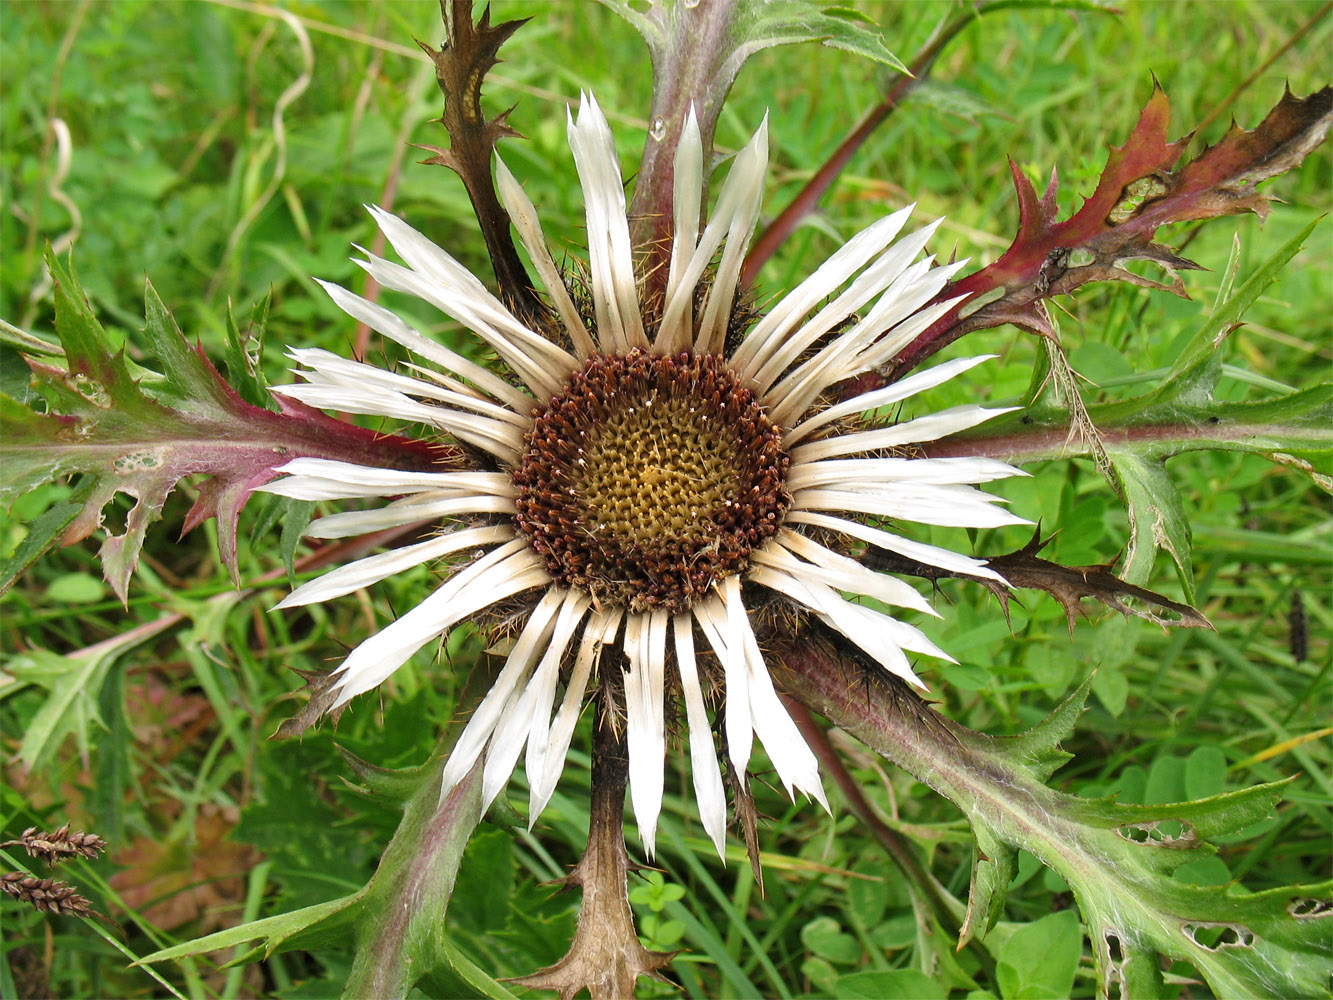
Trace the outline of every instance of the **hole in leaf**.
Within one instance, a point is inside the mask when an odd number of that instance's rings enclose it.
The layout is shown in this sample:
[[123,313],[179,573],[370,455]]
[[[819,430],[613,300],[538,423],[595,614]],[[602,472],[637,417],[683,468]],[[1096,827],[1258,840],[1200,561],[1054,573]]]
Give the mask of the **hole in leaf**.
[[1122,837],[1136,843],[1152,844],[1173,849],[1186,849],[1195,846],[1198,840],[1195,830],[1188,824],[1174,820],[1165,820],[1120,826],[1117,831]]
[[1125,975],[1123,967],[1125,956],[1121,940],[1117,934],[1112,931],[1106,931],[1103,936],[1107,955],[1107,964],[1104,974],[1104,994],[1107,1000],[1120,1000],[1124,995],[1124,983]]
[[1288,914],[1297,919],[1318,919],[1333,916],[1333,902],[1301,897],[1291,899],[1287,907]]
[[1123,189],[1120,200],[1107,216],[1107,222],[1113,225],[1118,225],[1133,217],[1144,205],[1168,193],[1167,185],[1160,179],[1153,175],[1135,180]]
[[1192,923],[1183,925],[1183,930],[1197,945],[1215,953],[1224,948],[1252,948],[1255,935],[1249,928],[1235,924],[1207,923]]

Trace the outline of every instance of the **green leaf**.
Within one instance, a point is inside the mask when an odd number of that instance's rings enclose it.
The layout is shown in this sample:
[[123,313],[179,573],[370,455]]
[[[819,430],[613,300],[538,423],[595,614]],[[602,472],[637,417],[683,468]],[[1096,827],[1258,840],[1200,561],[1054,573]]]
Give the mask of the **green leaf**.
[[838,978],[834,994],[841,998],[853,998],[869,1000],[945,1000],[946,992],[938,981],[912,969],[900,969],[856,973]]
[[[57,544],[82,508],[82,503],[75,500],[54,504],[26,525],[26,533],[14,551],[0,568],[0,593],[7,591],[17,579],[45,553]],[[0,408],[7,403],[6,397],[0,397]]]
[[1121,575],[1126,582],[1142,586],[1151,579],[1154,556],[1158,548],[1166,551],[1176,567],[1187,604],[1194,602],[1194,576],[1190,557],[1191,543],[1189,521],[1180,495],[1169,477],[1163,460],[1108,448],[1107,453],[1120,483],[1128,506],[1130,539]]
[[1092,677],[1092,690],[1108,713],[1117,718],[1123,711],[1128,700],[1129,682],[1124,673],[1116,667],[1101,667]]
[[19,685],[0,688],[10,694],[24,684],[33,684],[46,690],[48,695],[25,729],[19,748],[19,758],[30,767],[42,766],[68,735],[75,735],[85,756],[87,752],[87,734],[92,725],[101,723],[98,700],[109,670],[120,656],[175,624],[176,616],[164,616],[103,642],[63,656],[44,650],[35,650],[10,660],[7,671]]
[[1184,775],[1185,795],[1192,799],[1201,799],[1219,795],[1223,792],[1226,784],[1227,764],[1226,756],[1220,748],[1215,746],[1201,746],[1192,751],[1186,761]]
[[73,572],[58,576],[51,580],[46,589],[47,599],[57,603],[84,604],[98,602],[104,598],[105,592],[101,581],[89,574],[81,572]]
[[804,925],[801,931],[801,942],[814,954],[835,963],[850,964],[860,960],[863,950],[855,937],[843,931],[837,921],[830,917],[817,917]]
[[1238,249],[1234,248],[1227,272],[1228,277],[1219,291],[1218,300],[1207,319],[1192,336],[1171,367],[1162,385],[1154,394],[1157,401],[1176,400],[1192,403],[1209,402],[1220,368],[1220,349],[1224,340],[1239,323],[1247,310],[1281,275],[1284,268],[1301,249],[1321,219],[1315,219],[1289,240],[1270,257],[1232,294],[1226,294],[1233,285]]
[[1072,995],[1073,982],[1082,950],[1083,936],[1076,911],[1066,910],[1050,914],[1017,930],[999,950],[996,972],[997,981],[1004,1000],[1061,1000]]
[[79,474],[86,475],[82,507],[58,535],[48,522],[17,564],[5,567],[6,582],[34,560],[37,540],[46,546],[76,542],[101,528],[103,508],[121,493],[136,500],[120,536],[108,532],[100,551],[105,578],[123,602],[149,526],[160,518],[166,498],[186,475],[207,476],[183,527],[187,531],[213,516],[218,518],[220,555],[235,579],[237,571],[237,518],[254,489],[278,475],[277,468],[295,457],[321,457],[375,466],[430,467],[433,448],[345,424],[305,407],[287,403],[280,414],[246,402],[223,379],[201,351],[187,342],[151,286],[146,289],[144,338],[163,372],[132,371],[123,351],[114,350],[69,267],[48,252],[46,261],[55,284],[56,326],[65,353],[65,368],[28,358],[34,384],[46,401],[47,412],[38,413],[10,397],[0,395],[0,453],[6,473],[0,484],[0,499],[16,496],[44,483]]
[[509,998],[512,994],[463,957],[447,936],[445,915],[466,844],[480,817],[480,771],[475,771],[441,800],[440,777],[447,757],[440,755],[416,771],[417,788],[404,807],[404,817],[369,883],[358,891],[338,899],[242,925],[150,954],[140,960],[140,965],[172,960],[260,941],[241,961],[256,960],[282,948],[308,948],[352,934],[356,944],[356,956],[343,996],[405,997],[424,978],[445,986],[449,995]]
[[821,7],[806,0],[770,0],[763,4],[743,4],[741,16],[736,19],[735,36],[738,54],[744,59],[765,48],[790,44],[817,43],[854,54],[905,73],[907,66],[888,49],[876,24],[861,12],[838,6]]

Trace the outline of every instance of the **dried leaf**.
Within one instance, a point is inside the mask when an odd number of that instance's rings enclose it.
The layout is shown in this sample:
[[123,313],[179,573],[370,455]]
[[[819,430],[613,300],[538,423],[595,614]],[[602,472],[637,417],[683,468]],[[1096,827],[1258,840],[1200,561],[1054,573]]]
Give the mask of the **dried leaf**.
[[[1067,567],[1038,557],[1037,553],[1049,543],[1050,539],[1041,540],[1039,527],[1028,544],[1015,552],[988,560],[988,565],[1006,579],[1012,587],[1043,590],[1056,599],[1065,611],[1071,635],[1076,613],[1082,610],[1080,601],[1085,598],[1094,599],[1126,616],[1132,615],[1168,627],[1213,629],[1206,618],[1193,608],[1117,578],[1108,565]],[[1009,595],[1003,586],[992,581],[980,581],[995,593],[1007,611]]]
[[509,216],[498,199],[491,170],[496,143],[502,138],[522,138],[521,134],[506,123],[512,107],[487,120],[481,106],[481,89],[486,75],[497,62],[499,49],[528,19],[514,20],[491,25],[489,6],[483,11],[480,21],[473,24],[471,0],[440,0],[448,38],[439,50],[418,42],[435,64],[437,82],[446,99],[440,121],[450,138],[450,147],[421,146],[433,155],[422,162],[448,167],[462,178],[482,231],[501,295],[528,325],[541,324],[547,312],[533,291],[532,284],[512,241]]
[[229,839],[239,817],[236,808],[204,804],[200,809],[190,833],[164,839],[160,834],[136,837],[130,845],[114,856],[123,867],[109,882],[118,891],[123,905],[140,913],[144,919],[168,932],[198,920],[205,931],[233,926],[241,915],[245,894],[245,876],[261,859],[253,847]]
[[[1056,294],[1067,294],[1088,282],[1114,280],[1186,295],[1177,271],[1199,267],[1153,239],[1161,225],[1248,212],[1266,216],[1272,197],[1256,193],[1256,184],[1298,166],[1326,137],[1333,122],[1333,88],[1327,87],[1303,99],[1288,91],[1258,127],[1248,132],[1234,125],[1222,139],[1185,164],[1176,166],[1191,135],[1168,142],[1169,101],[1157,86],[1126,143],[1112,149],[1096,190],[1069,220],[1057,221],[1057,178],[1055,172],[1041,198],[1016,164],[1009,162],[1019,202],[1020,226],[1011,246],[1000,259],[980,271],[945,287],[939,300],[968,294],[969,300],[952,309],[899,355],[888,377],[901,374],[968,332],[1008,322],[1043,336],[1054,335],[1042,301]],[[1135,275],[1123,266],[1134,259],[1154,262],[1163,268],[1167,279],[1161,282]]]
[[589,837],[583,857],[561,884],[580,886],[583,896],[575,936],[565,956],[555,964],[513,981],[526,987],[558,991],[562,1000],[571,1000],[586,988],[592,1000],[634,996],[634,985],[640,974],[666,982],[658,971],[669,963],[674,954],[646,950],[636,935],[627,893],[628,858],[624,842],[623,809],[628,770],[623,728],[602,719],[596,729],[593,766]]

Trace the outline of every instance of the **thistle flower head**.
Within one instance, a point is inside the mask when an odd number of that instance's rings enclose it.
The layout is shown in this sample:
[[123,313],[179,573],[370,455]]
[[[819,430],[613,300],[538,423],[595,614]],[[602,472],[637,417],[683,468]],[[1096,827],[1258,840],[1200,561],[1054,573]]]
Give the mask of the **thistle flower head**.
[[740,265],[759,216],[767,158],[766,122],[734,159],[707,224],[700,226],[705,157],[695,119],[686,120],[675,156],[674,236],[664,294],[648,304],[635,268],[619,168],[609,126],[593,99],[585,98],[568,132],[586,203],[590,305],[579,306],[549,252],[533,205],[513,175],[497,160],[498,190],[550,300],[552,329],[527,326],[456,260],[392,214],[371,209],[402,265],[371,255],[360,264],[382,285],[417,296],[466,326],[500,357],[513,381],[423,336],[387,309],[334,285],[324,286],[342,309],[437,367],[408,377],[311,349],[292,351],[306,382],[279,391],[311,405],[413,421],[448,434],[479,458],[471,470],[410,473],[311,459],[293,461],[271,491],[303,499],[395,497],[387,506],[321,517],[309,533],[329,539],[437,518],[455,526],[433,538],[346,565],[296,589],[283,607],[330,600],[421,563],[481,552],[469,562],[453,563],[434,594],[351,652],[318,695],[320,708],[335,708],[382,682],[418,650],[469,617],[523,596],[531,607],[492,689],[473,713],[444,771],[446,792],[484,755],[483,798],[490,803],[524,754],[534,820],[552,795],[586,694],[595,682],[623,684],[633,808],[649,852],[661,805],[669,694],[684,702],[695,791],[704,828],[722,851],[727,812],[708,708],[717,704],[731,767],[744,774],[757,735],[784,786],[824,801],[817,765],[774,689],[747,608],[775,599],[825,621],[890,672],[920,686],[907,654],[949,658],[918,629],[846,594],[927,615],[934,612],[911,585],[865,568],[849,554],[870,545],[947,571],[996,578],[980,561],[904,537],[896,522],[985,528],[1022,522],[975,485],[1020,473],[997,460],[918,458],[913,446],[978,425],[997,411],[969,405],[892,424],[867,416],[967,371],[985,358],[954,360],[875,391],[836,400],[833,387],[885,363],[954,303],[933,301],[957,268],[918,259],[935,226],[898,239],[911,208],[889,215],[857,235],[760,317],[738,300]]

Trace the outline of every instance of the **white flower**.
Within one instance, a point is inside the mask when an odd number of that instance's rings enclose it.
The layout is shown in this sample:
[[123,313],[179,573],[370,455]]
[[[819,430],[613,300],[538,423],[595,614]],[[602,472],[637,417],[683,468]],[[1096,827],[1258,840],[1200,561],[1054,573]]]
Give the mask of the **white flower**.
[[[870,545],[949,571],[998,579],[980,561],[900,536],[889,524],[902,521],[981,528],[1024,523],[973,485],[1020,473],[997,460],[912,458],[911,446],[973,427],[999,411],[968,405],[898,423],[877,423],[862,416],[942,383],[986,359],[953,360],[878,390],[828,405],[831,387],[887,362],[952,304],[928,305],[958,268],[917,260],[935,225],[893,243],[911,208],[886,217],[857,235],[757,321],[736,303],[740,265],[759,216],[767,158],[767,122],[737,156],[700,235],[704,153],[692,114],[675,155],[674,234],[665,299],[645,317],[635,276],[622,182],[609,127],[595,101],[586,97],[567,128],[586,203],[591,309],[577,306],[550,255],[530,199],[497,159],[498,188],[558,319],[549,331],[530,330],[457,261],[395,216],[371,209],[405,266],[372,256],[361,264],[381,285],[418,296],[476,333],[501,358],[524,389],[427,338],[387,310],[337,286],[324,286],[342,310],[442,369],[406,377],[310,348],[291,352],[307,382],[278,390],[313,406],[413,421],[445,432],[491,460],[478,470],[409,473],[314,459],[293,460],[270,491],[301,499],[397,497],[385,507],[322,517],[309,530],[317,538],[345,537],[431,518],[465,524],[429,540],[360,560],[297,588],[283,608],[330,600],[419,564],[466,552],[486,553],[455,568],[430,597],[352,651],[333,675],[334,708],[381,683],[418,650],[469,617],[524,593],[536,600],[497,680],[468,722],[443,773],[446,793],[484,754],[483,797],[488,805],[506,784],[524,747],[534,820],[552,796],[592,675],[621,661],[626,712],[631,797],[641,836],[650,854],[662,801],[668,688],[685,703],[695,792],[704,829],[722,852],[726,820],[723,784],[709,723],[709,693],[725,694],[720,710],[732,767],[744,774],[757,735],[785,787],[825,801],[816,762],[773,688],[742,594],[765,588],[841,632],[890,672],[920,686],[907,653],[949,658],[916,628],[843,596],[849,593],[925,614],[935,613],[911,585],[866,568],[841,550]],[[624,659],[602,658],[607,645],[623,648]]]

